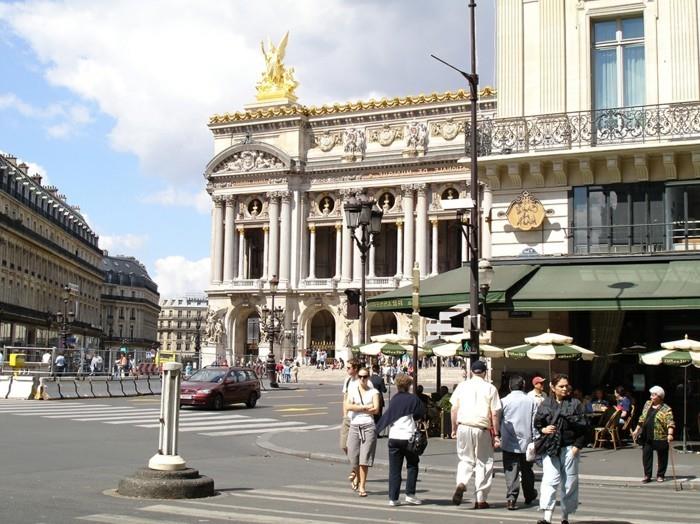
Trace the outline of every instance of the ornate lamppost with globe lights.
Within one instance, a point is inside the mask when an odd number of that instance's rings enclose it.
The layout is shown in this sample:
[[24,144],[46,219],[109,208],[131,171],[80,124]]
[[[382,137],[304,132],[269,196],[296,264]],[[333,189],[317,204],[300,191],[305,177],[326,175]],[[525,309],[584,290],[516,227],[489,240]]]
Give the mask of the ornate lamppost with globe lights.
[[[352,231],[352,236],[360,253],[361,267],[360,328],[360,342],[363,344],[367,343],[366,338],[366,273],[367,255],[371,247],[376,244],[376,237],[381,231],[383,212],[376,204],[376,200],[363,194],[351,197],[344,202],[344,207],[347,226]],[[360,238],[356,234],[356,229],[360,227]]]
[[275,307],[275,297],[279,284],[279,280],[277,276],[273,275],[269,282],[271,298],[271,306],[269,309],[266,304],[262,309],[262,325],[266,340],[269,341],[269,352],[267,357],[266,368],[271,387],[277,388],[278,384],[276,378],[276,362],[274,354],[274,342],[279,339],[281,332],[281,327],[284,321],[284,310],[281,306]]

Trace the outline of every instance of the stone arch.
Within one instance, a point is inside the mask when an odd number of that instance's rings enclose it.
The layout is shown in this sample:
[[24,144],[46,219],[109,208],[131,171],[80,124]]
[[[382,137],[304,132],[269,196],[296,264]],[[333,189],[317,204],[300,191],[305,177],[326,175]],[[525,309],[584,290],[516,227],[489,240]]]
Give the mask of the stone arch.
[[204,174],[204,179],[209,179],[213,174],[216,167],[233,155],[246,151],[260,152],[267,153],[281,162],[284,170],[291,170],[294,166],[294,160],[286,153],[282,150],[274,146],[265,143],[252,141],[248,143],[242,143],[236,144],[222,151],[210,160],[205,169]]
[[335,357],[336,339],[336,318],[329,310],[322,308],[311,315],[307,323],[307,329],[305,332],[308,340],[307,344],[310,349],[325,350],[329,358]]
[[[249,321],[256,318],[261,319],[261,311],[256,307],[240,308],[232,322],[232,326],[231,347],[236,351],[235,358],[250,356],[257,358],[259,355],[259,339],[257,342],[251,339],[250,334],[254,335],[254,333],[250,333]],[[259,336],[259,326],[257,332]]]
[[368,338],[375,335],[390,333],[398,333],[398,321],[396,316],[394,313],[386,311],[380,311],[375,313],[369,318],[368,327]]

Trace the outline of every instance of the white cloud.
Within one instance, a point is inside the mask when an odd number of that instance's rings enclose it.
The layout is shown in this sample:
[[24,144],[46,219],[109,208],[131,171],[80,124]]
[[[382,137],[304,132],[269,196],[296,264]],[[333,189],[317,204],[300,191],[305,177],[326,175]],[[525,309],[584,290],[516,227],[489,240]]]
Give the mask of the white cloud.
[[169,256],[155,260],[155,273],[152,279],[158,284],[159,292],[162,298],[170,298],[190,293],[201,293],[209,286],[210,272],[210,261],[208,257],[193,261],[181,256]]
[[144,246],[148,239],[148,235],[129,234],[117,235],[100,235],[99,242],[100,248],[108,250],[111,256],[124,253],[130,253]]
[[[177,183],[200,176],[211,155],[212,138],[206,125],[211,114],[242,110],[244,105],[254,101],[255,85],[264,66],[259,42],[269,36],[277,42],[287,29],[291,30],[286,63],[294,68],[301,84],[298,93],[300,102],[308,105],[383,96],[395,96],[465,87],[463,78],[429,58],[431,51],[464,68],[466,11],[463,0],[443,0],[438,8],[419,0],[386,0],[380,3],[363,0],[280,0],[261,2],[206,0],[112,0],[106,3],[89,0],[43,0],[0,4],[0,18],[14,34],[26,41],[39,59],[49,83],[66,88],[116,120],[110,135],[112,148],[137,155],[144,173],[156,174]],[[55,121],[49,131],[55,136],[64,136],[68,131]],[[65,119],[77,125],[87,117],[79,111]],[[15,102],[16,109],[32,114],[34,109]],[[487,1],[480,11],[488,13]]]
[[169,185],[166,189],[150,195],[144,196],[141,202],[158,204],[163,206],[178,207],[190,207],[202,214],[209,214],[212,205],[210,196],[203,190],[192,192]]
[[63,139],[72,136],[83,126],[90,123],[93,119],[88,108],[83,105],[64,102],[50,104],[44,107],[39,107],[26,102],[13,93],[0,94],[0,110],[13,110],[25,117],[42,122],[47,133],[50,137]]

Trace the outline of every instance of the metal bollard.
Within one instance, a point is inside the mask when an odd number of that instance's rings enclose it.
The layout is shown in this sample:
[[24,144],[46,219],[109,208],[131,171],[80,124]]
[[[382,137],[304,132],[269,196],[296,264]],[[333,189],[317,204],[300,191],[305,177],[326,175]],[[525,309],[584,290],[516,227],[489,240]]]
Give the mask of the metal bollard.
[[179,456],[177,451],[178,443],[179,417],[179,399],[182,364],[175,362],[167,362],[162,365],[163,374],[162,383],[158,452],[149,460],[148,467],[152,469],[166,471],[180,470],[186,468],[185,460]]

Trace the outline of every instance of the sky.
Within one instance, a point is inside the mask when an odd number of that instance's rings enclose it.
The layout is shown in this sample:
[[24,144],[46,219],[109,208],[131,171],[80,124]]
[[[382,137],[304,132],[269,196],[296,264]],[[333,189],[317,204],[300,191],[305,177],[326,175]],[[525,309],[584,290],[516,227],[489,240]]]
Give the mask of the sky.
[[[469,70],[468,0],[80,0],[11,2],[0,0],[0,151],[15,155],[66,195],[70,205],[77,205],[109,254],[133,256],[146,265],[163,298],[201,292],[208,286],[211,200],[204,190],[203,172],[213,153],[213,139],[206,125],[212,114],[240,111],[255,100],[255,86],[265,66],[259,43],[269,37],[276,43],[290,30],[285,63],[296,70],[298,103],[310,105],[454,90],[467,87],[462,76],[431,58],[432,53],[464,70]],[[480,0],[477,4],[477,43],[480,86],[494,85],[494,0]]]

